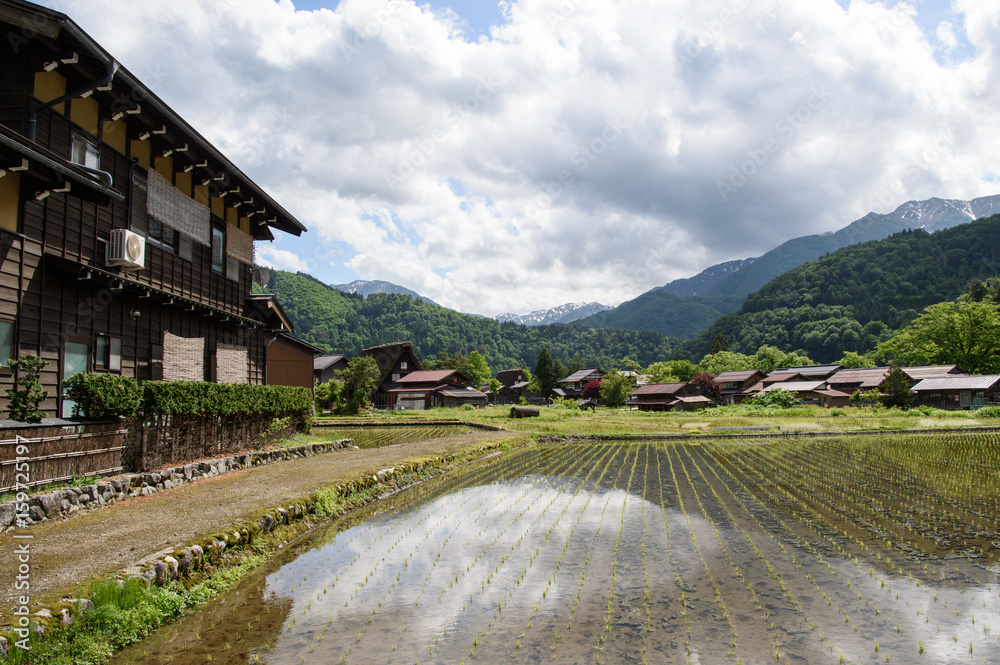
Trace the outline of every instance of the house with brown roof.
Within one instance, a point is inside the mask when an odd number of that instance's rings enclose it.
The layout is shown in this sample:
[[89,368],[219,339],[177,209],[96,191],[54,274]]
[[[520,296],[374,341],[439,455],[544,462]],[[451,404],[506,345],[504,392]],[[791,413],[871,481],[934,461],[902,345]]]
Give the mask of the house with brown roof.
[[374,358],[380,372],[379,386],[371,393],[370,400],[375,408],[390,408],[390,402],[389,391],[394,388],[399,380],[412,372],[422,370],[422,366],[414,351],[412,342],[407,341],[381,345],[364,349],[359,356]]
[[803,404],[820,404],[821,391],[826,391],[826,386],[825,381],[819,380],[799,380],[795,381],[777,382],[768,385],[760,392],[765,393],[780,389],[786,390],[793,393],[801,400]]
[[[592,381],[600,381],[608,374],[599,368],[592,368],[578,371],[558,381],[557,385],[561,387],[553,391],[560,396],[575,398],[579,398],[586,384]],[[556,392],[561,390],[561,394]]]
[[662,384],[649,384],[639,387],[630,394],[627,403],[629,407],[644,411],[666,411],[670,410],[685,411],[692,411],[706,408],[711,405],[711,400],[705,397],[693,386],[685,382]]
[[346,370],[350,360],[345,355],[324,355],[314,359],[313,364],[313,374],[315,382],[321,384],[325,383],[332,379],[338,373]]
[[959,369],[957,365],[938,365],[934,366],[922,366],[904,367],[900,369],[908,376],[914,385],[919,382],[925,379],[938,378],[944,378],[956,376],[966,376],[966,374]]
[[761,370],[746,370],[744,371],[730,371],[724,372],[715,377],[715,382],[721,385],[721,394],[725,403],[730,405],[740,403],[750,395],[749,389],[767,377]]
[[469,378],[457,370],[445,369],[443,370],[420,370],[411,372],[397,380],[394,386],[387,391],[388,402],[387,407],[391,410],[424,410],[436,407],[458,407],[467,404],[481,406],[486,404],[487,395],[469,386]]
[[529,399],[532,395],[528,390],[528,382],[526,372],[522,369],[514,369],[499,371],[496,378],[501,384],[501,386],[495,399],[497,404],[514,404],[519,403],[521,398]]
[[992,404],[1000,404],[1000,375],[972,376],[951,375],[949,376],[923,379],[911,389],[916,396],[916,404],[949,410],[973,409]]

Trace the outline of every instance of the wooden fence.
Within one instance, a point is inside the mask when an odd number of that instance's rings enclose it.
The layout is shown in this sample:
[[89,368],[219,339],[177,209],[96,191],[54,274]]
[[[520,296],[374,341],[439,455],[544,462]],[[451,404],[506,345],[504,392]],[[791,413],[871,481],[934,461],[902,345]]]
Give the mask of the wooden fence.
[[68,480],[75,477],[114,474],[122,471],[122,456],[127,432],[124,422],[115,420],[75,425],[55,425],[23,426],[0,429],[0,493],[20,487],[29,487]]

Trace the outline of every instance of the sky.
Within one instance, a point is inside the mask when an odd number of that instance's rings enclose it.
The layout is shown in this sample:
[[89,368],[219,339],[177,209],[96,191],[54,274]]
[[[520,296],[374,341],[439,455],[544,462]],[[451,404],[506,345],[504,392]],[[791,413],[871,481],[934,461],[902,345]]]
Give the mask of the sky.
[[719,262],[759,255],[794,236],[835,231],[870,212],[889,212],[906,201],[935,197],[965,199],[1000,193],[1000,0],[880,2],[833,0],[520,0],[417,3],[407,0],[51,0],[41,3],[66,13],[310,229],[300,238],[280,234],[274,243],[257,243],[257,262],[283,269],[304,271],[329,284],[372,278],[397,283],[458,311],[481,314],[522,313],[572,302],[618,303]]

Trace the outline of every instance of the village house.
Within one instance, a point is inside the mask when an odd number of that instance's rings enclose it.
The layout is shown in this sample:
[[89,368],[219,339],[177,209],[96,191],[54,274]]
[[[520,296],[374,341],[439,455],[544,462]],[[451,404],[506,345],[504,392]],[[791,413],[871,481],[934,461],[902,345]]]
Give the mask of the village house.
[[424,410],[437,407],[457,407],[467,405],[482,406],[486,404],[487,395],[469,386],[469,378],[457,370],[445,369],[443,370],[424,370],[411,372],[397,380],[394,387],[388,390],[388,401],[387,408],[391,410]]
[[406,341],[370,347],[362,350],[360,357],[370,356],[374,358],[379,369],[380,377],[377,386],[370,396],[370,400],[375,408],[386,409],[394,402],[390,397],[390,391],[396,387],[399,380],[412,372],[422,370],[422,366],[415,354],[412,342]]
[[498,371],[496,378],[502,385],[498,392],[495,399],[495,403],[500,404],[512,404],[519,403],[522,398],[528,399],[532,396],[528,388],[528,383],[527,376],[524,370],[520,369]]
[[712,403],[710,399],[701,395],[697,388],[686,382],[676,382],[664,384],[648,384],[640,387],[631,392],[626,404],[631,408],[641,411],[691,411],[703,409],[709,407]]
[[918,405],[950,410],[969,409],[976,409],[987,405],[1000,403],[1000,375],[972,376],[956,376],[951,376],[923,379],[911,389],[915,396]]
[[572,398],[579,398],[586,384],[592,381],[600,381],[606,376],[606,372],[597,368],[591,368],[578,371],[563,379],[556,382],[559,388],[552,391],[558,396]]
[[[0,68],[3,84],[0,105],[0,364],[20,354],[35,354],[52,363],[43,370],[42,383],[50,396],[40,407],[49,415],[71,415],[73,404],[61,392],[64,381],[78,372],[98,371],[145,379],[183,379],[258,384],[300,380],[299,374],[308,364],[310,385],[313,348],[297,342],[272,305],[252,301],[255,241],[273,241],[275,232],[300,235],[306,228],[66,15],[22,0],[0,0]],[[0,389],[14,385],[9,368],[0,368]],[[269,373],[268,353],[280,356]]]
[[314,359],[313,366],[313,374],[314,382],[318,384],[322,384],[326,383],[335,377],[335,375],[347,369],[350,360],[345,355],[324,355]]
[[761,370],[746,370],[744,371],[731,371],[723,372],[713,379],[721,386],[721,394],[726,404],[731,405],[740,403],[750,395],[749,390],[767,377]]

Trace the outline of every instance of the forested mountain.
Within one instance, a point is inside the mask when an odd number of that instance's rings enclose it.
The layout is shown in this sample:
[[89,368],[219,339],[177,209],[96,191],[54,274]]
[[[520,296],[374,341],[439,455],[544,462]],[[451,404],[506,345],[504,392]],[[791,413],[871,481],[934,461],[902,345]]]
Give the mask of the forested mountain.
[[347,284],[329,285],[333,288],[345,293],[362,295],[366,297],[376,293],[382,293],[406,295],[423,300],[430,303],[437,304],[431,299],[421,295],[416,292],[401,286],[386,281],[378,280],[356,280]]
[[654,289],[611,310],[578,320],[573,325],[597,328],[617,328],[654,331],[667,336],[690,339],[709,326],[724,314],[737,310],[742,299],[736,298],[722,298],[707,296],[679,296],[663,289]]
[[903,231],[886,239],[849,246],[783,274],[746,299],[738,312],[725,315],[685,346],[685,355],[698,360],[707,352],[718,334],[723,334],[733,351],[752,353],[764,343],[788,350],[803,349],[814,361],[827,362],[837,359],[846,351],[866,352],[910,320],[925,306],[958,297],[972,279],[987,279],[1000,274],[1000,215],[930,234],[922,229]]
[[570,303],[544,310],[537,310],[527,314],[521,315],[510,313],[501,314],[495,317],[500,322],[513,322],[531,326],[547,325],[557,323],[569,323],[612,308],[592,301],[591,303]]
[[576,357],[587,367],[609,368],[622,365],[622,359],[629,357],[644,365],[670,358],[680,342],[655,333],[629,330],[591,329],[563,324],[533,327],[463,314],[406,295],[377,293],[367,297],[341,292],[305,274],[273,270],[265,290],[276,295],[295,326],[295,335],[332,353],[355,356],[365,347],[400,341],[413,341],[418,358],[428,359],[443,351],[448,354],[467,354],[474,349],[483,355],[493,370],[533,367],[542,347],[546,347],[553,358],[566,362]]
[[[776,277],[796,267],[843,247],[862,242],[882,239],[906,229],[915,228],[937,231],[1000,212],[1000,195],[966,201],[934,198],[928,200],[906,202],[888,215],[871,213],[834,233],[800,237],[788,241],[758,258],[717,264],[691,278],[673,281],[661,288],[652,290],[605,313],[579,321],[579,325],[650,330],[666,335],[690,338],[721,315],[737,310],[741,301]],[[677,299],[664,297],[663,290],[683,297]]]

